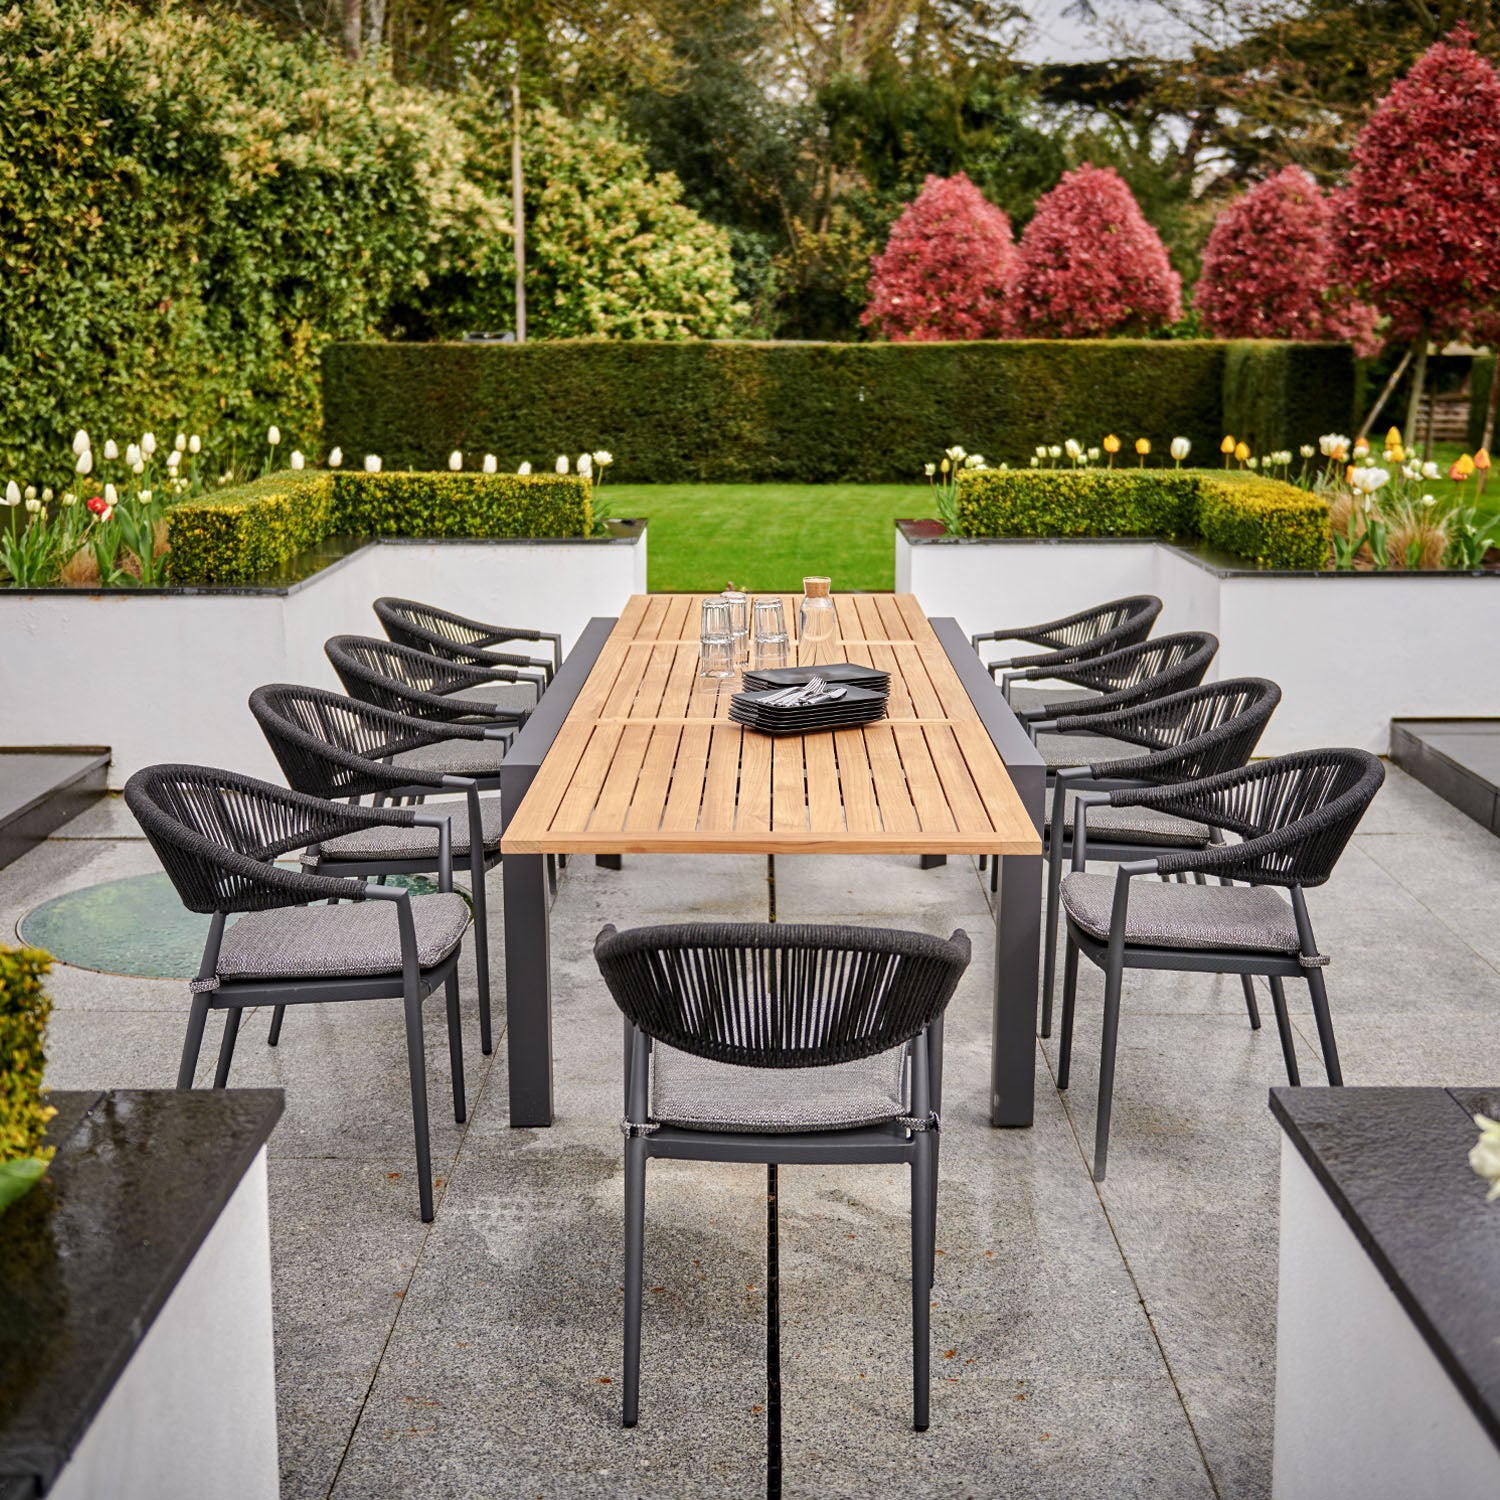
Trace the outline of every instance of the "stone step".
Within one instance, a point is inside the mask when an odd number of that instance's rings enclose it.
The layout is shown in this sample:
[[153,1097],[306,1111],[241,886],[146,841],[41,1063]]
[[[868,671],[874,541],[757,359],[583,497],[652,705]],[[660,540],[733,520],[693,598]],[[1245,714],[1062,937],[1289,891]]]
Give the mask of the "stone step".
[[0,747],[0,869],[14,861],[105,794],[107,770],[111,753],[107,747]]

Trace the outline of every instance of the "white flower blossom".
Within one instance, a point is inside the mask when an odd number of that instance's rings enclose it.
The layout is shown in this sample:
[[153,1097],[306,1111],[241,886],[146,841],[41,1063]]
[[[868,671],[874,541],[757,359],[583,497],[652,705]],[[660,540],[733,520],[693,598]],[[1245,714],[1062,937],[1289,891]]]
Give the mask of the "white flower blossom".
[[35,485],[27,485],[24,491],[24,499],[31,500],[37,497],[37,491]]
[[485,453],[482,464],[482,471],[486,474],[495,474],[498,468],[498,464],[496,456],[490,453]]
[[104,485],[104,499],[107,505],[112,509],[118,502],[118,496],[116,488],[111,482]]
[[192,434],[188,440],[188,451],[196,455],[201,451],[201,440],[198,434]]
[[1083,456],[1083,447],[1077,440],[1069,438],[1064,442],[1064,448],[1066,453],[1069,458],[1076,461]]
[[1047,450],[1048,456],[1055,460],[1062,456],[1062,448],[1058,445],[1051,445]]
[[461,471],[463,464],[463,458],[461,450],[455,450],[450,453],[448,461],[448,466],[450,470],[456,472]]
[[8,481],[5,490],[4,504],[13,507],[20,504],[22,499],[22,493],[19,485],[13,479]]
[[1178,436],[1172,439],[1169,448],[1170,454],[1175,461],[1180,462],[1188,457],[1191,449],[1191,443],[1187,438]]
[[166,462],[169,472],[175,475],[180,463],[181,456],[175,449],[168,452]]
[[182,432],[178,432],[175,437],[174,442],[174,449],[179,452],[186,451],[188,444],[188,438],[186,434]]
[[268,430],[267,435],[267,441],[269,446],[274,447],[280,443],[281,437],[279,429],[276,425],[271,425]]
[[143,455],[140,446],[135,443],[129,443],[126,449],[125,462],[133,468],[142,462]]
[[936,467],[935,463],[929,462],[924,465],[924,475],[930,478],[935,476],[936,471]]
[[78,429],[74,436],[72,444],[72,450],[76,457],[80,456],[91,447],[88,433],[83,429]]
[[1367,496],[1373,494],[1385,485],[1390,479],[1388,471],[1372,466],[1356,469],[1350,479],[1354,488]]
[[1473,1119],[1480,1132],[1479,1139],[1468,1154],[1468,1160],[1473,1171],[1489,1183],[1488,1202],[1500,1198],[1500,1123],[1481,1114],[1474,1114]]
[[565,455],[559,455],[556,460],[555,469],[556,473],[560,475],[565,475],[569,473],[569,458]]
[[143,434],[140,445],[144,455],[148,458],[154,455],[158,445],[154,433],[148,431]]
[[114,460],[118,458],[119,452],[117,445],[113,439],[107,439],[104,445],[103,451],[103,455],[106,460]]
[[25,510],[30,514],[34,515],[39,513],[42,509],[42,503],[39,498],[32,497],[25,500]]
[[520,476],[528,476],[532,474],[532,467],[529,461],[523,461],[518,465],[517,474]]
[[1039,444],[1035,450],[1035,455],[1038,460],[1045,459],[1048,453],[1047,447]]
[[80,475],[87,476],[92,472],[93,464],[91,449],[84,447],[79,454],[74,471]]
[[590,453],[585,453],[579,456],[577,463],[577,471],[580,476],[587,477],[591,477],[592,473],[592,459]]
[[138,461],[131,465],[132,473],[139,476],[144,473],[145,466],[143,462]]
[[956,445],[945,450],[945,456],[949,458],[955,465],[960,462],[967,456],[965,450],[960,446]]
[[1441,472],[1440,467],[1436,462],[1428,460],[1422,463],[1421,468],[1421,477],[1428,479],[1435,479],[1439,477]]
[[1300,454],[1302,458],[1309,459],[1313,457],[1316,450],[1313,445],[1305,444],[1300,447]]
[[613,460],[612,454],[606,450],[595,450],[592,455],[593,464],[596,468],[603,469],[612,464]]
[[64,492],[61,498],[61,503],[64,508],[71,508],[76,504],[77,496],[72,492]]
[[381,472],[381,458],[377,455],[372,454],[366,456],[364,460],[364,466],[365,472],[372,474],[377,474]]
[[45,486],[42,491],[42,499],[49,504],[54,498],[54,490],[49,486]]
[[290,466],[293,471],[302,471],[306,462],[304,456],[299,450],[293,450],[290,456]]
[[139,503],[144,504],[151,504],[153,497],[153,490],[146,489],[141,491],[138,496]]
[[342,449],[336,446],[330,452],[327,459],[327,463],[330,468],[337,468],[341,466],[343,461]]

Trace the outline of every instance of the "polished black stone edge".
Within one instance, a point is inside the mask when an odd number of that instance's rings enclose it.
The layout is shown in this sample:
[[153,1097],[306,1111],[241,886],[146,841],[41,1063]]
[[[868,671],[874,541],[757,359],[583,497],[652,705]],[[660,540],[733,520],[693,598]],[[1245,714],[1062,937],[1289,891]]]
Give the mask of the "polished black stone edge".
[[107,773],[112,754],[107,747],[87,747],[0,747],[0,778],[4,775],[6,754],[23,754],[40,756],[53,754],[72,763],[82,758],[88,761],[84,766],[75,765],[55,777],[51,784],[23,803],[0,811],[0,870],[43,842],[48,836],[107,794]]
[[[94,1308],[72,1308],[64,1337],[86,1358],[87,1378],[71,1388],[48,1389],[45,1381],[26,1393],[28,1418],[42,1412],[46,1426],[31,1421],[16,1429],[10,1414],[0,1410],[0,1500],[45,1495],[88,1429],[282,1115],[285,1096],[280,1088],[206,1091],[51,1091],[46,1098],[57,1109],[47,1140],[58,1149],[48,1174],[66,1182],[71,1159],[89,1151],[92,1125],[116,1102],[154,1104],[151,1172],[180,1185],[183,1164],[169,1130],[159,1129],[168,1119],[197,1147],[216,1135],[215,1173],[198,1175],[192,1213],[161,1218],[161,1206],[135,1198],[145,1221],[134,1249],[133,1268],[138,1273],[154,1252],[159,1254],[131,1307],[108,1295]],[[25,1199],[0,1216],[0,1247],[3,1251],[8,1217],[13,1228]],[[97,1204],[97,1214],[119,1215],[118,1201]],[[154,1209],[159,1219],[152,1233],[149,1220]],[[31,1193],[46,1191],[46,1181]]]
[[1474,1113],[1500,1117],[1500,1088],[1373,1087],[1297,1088],[1271,1088],[1270,1109],[1492,1441],[1500,1447],[1500,1205],[1487,1203],[1485,1184],[1467,1165],[1467,1153],[1476,1138]]
[[1383,580],[1451,580],[1457,578],[1500,578],[1500,568],[1490,567],[1474,570],[1385,570],[1368,572],[1257,567],[1236,556],[1205,547],[1198,547],[1160,536],[1000,536],[960,537],[949,535],[927,535],[915,528],[923,523],[897,519],[895,525],[910,545],[975,547],[996,545],[1027,546],[1112,545],[1125,546],[1158,545],[1216,577],[1294,578],[1319,581],[1359,580],[1368,585]]
[[1390,759],[1445,800],[1494,833],[1500,834],[1500,788],[1484,773],[1430,742],[1423,730],[1462,723],[1474,727],[1463,732],[1479,741],[1500,738],[1500,719],[1449,717],[1391,720]]

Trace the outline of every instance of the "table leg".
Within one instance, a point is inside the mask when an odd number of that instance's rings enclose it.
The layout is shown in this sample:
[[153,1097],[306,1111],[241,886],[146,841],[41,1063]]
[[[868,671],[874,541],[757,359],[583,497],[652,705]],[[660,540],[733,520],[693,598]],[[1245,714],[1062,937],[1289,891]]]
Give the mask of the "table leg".
[[549,913],[549,893],[543,856],[511,854],[502,861],[504,909],[508,1077],[510,1124],[515,1128],[552,1126],[553,1120]]
[[996,935],[991,1088],[991,1124],[998,1127],[1029,1127],[1033,1124],[1039,955],[1041,935],[1041,858],[1032,856],[1007,856],[999,860],[999,887],[995,910]]
[[945,866],[948,858],[944,855],[924,854],[920,858],[920,868],[924,870]]

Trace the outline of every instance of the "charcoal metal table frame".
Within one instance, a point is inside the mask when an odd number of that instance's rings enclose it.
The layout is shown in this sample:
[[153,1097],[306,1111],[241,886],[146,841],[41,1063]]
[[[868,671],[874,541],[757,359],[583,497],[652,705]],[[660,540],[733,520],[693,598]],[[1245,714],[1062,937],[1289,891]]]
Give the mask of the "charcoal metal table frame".
[[[506,1000],[510,1120],[513,1128],[548,1127],[554,1122],[549,916],[551,894],[544,853],[505,853],[503,864]],[[997,1127],[1027,1127],[1033,1123],[1042,879],[1039,853],[1003,856],[996,905],[990,1120]],[[1044,763],[954,618],[938,617],[928,621],[998,755],[1041,842],[1046,774]],[[502,810],[509,827],[609,639],[617,620],[598,616],[589,622],[537,707],[507,753],[501,772]]]

